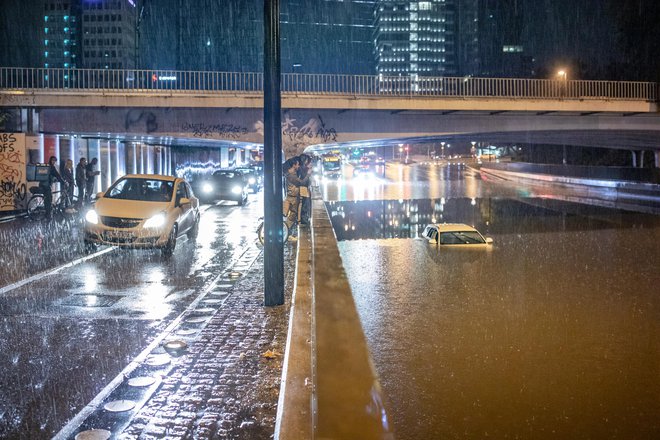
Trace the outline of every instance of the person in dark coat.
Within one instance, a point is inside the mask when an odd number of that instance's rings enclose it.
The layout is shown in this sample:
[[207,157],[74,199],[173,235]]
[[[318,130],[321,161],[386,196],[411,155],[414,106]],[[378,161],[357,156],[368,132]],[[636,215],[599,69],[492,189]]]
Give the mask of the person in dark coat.
[[73,162],[71,159],[67,159],[63,168],[61,177],[62,177],[66,184],[62,194],[66,194],[67,198],[65,201],[67,207],[71,205],[73,200],[74,190],[74,177]]
[[75,183],[78,190],[78,205],[82,206],[86,199],[86,184],[87,180],[86,173],[87,160],[85,157],[81,157],[76,167],[75,174]]
[[57,162],[57,157],[51,156],[49,159],[49,173],[47,179],[39,183],[39,187],[40,187],[43,193],[44,197],[44,206],[47,220],[52,218],[52,185],[58,181],[65,186],[66,184],[63,178],[62,178],[55,165]]
[[85,200],[88,204],[90,200],[93,193],[95,184],[96,176],[101,173],[95,169],[96,165],[98,162],[97,158],[92,158],[90,162],[86,166],[86,177]]
[[310,184],[312,169],[312,157],[306,154],[299,155],[300,165],[298,169],[298,175],[301,180],[307,180],[307,185],[301,185],[299,189],[300,203],[298,220],[301,225],[309,225],[309,221],[311,212],[311,191]]

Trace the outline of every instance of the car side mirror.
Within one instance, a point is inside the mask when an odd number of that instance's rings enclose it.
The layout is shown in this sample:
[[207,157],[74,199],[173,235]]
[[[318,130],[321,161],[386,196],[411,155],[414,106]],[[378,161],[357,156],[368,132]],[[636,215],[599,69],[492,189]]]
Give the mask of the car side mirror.
[[493,239],[489,237],[486,237],[485,239],[486,243],[490,245],[493,244]]
[[180,197],[177,202],[177,206],[182,206],[191,203],[189,198],[184,197]]
[[91,198],[95,199],[99,199],[103,197],[104,196],[104,192],[98,192]]

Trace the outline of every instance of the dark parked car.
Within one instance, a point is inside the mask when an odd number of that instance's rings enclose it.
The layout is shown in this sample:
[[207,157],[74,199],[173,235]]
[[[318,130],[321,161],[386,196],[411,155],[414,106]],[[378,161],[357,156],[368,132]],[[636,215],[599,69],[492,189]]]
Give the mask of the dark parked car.
[[254,193],[258,192],[262,186],[262,178],[260,174],[253,168],[249,167],[238,167],[233,170],[242,173],[246,181],[248,188]]
[[214,172],[211,176],[203,180],[197,184],[197,188],[195,192],[201,201],[205,203],[222,200],[236,201],[240,207],[248,201],[248,187],[247,182],[243,174],[234,170],[219,170]]

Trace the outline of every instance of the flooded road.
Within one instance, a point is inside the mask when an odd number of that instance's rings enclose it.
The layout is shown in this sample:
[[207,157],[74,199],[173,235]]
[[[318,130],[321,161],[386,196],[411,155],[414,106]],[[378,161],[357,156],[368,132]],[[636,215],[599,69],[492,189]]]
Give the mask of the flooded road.
[[[500,438],[555,439],[559,438],[630,439],[659,438],[660,430],[660,219],[657,215],[611,209],[592,199],[579,203],[547,188],[529,188],[483,182],[471,170],[414,165],[405,170],[389,165],[386,178],[366,192],[346,182],[342,189],[331,183],[325,190],[340,250],[377,371],[390,406],[395,433],[399,439]],[[445,250],[418,237],[426,222],[466,222],[495,240],[490,250]]]
[[0,297],[0,369],[4,372],[0,379],[0,438],[51,438],[182,313],[219,274],[225,272],[256,240],[255,229],[263,205],[260,196],[252,196],[248,206],[222,205],[208,207],[202,215],[198,240],[192,242],[182,237],[172,258],[163,258],[158,251],[114,249],[68,267],[60,267],[54,272],[43,273],[25,284],[3,287]]

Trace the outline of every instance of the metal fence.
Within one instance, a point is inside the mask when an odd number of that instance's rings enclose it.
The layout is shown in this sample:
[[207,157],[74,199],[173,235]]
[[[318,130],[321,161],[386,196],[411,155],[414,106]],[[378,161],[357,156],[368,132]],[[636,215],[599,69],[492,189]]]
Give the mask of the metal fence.
[[[650,82],[614,81],[591,81],[556,79],[485,78],[467,77],[419,77],[284,73],[280,76],[282,93],[290,94],[413,97],[543,99],[595,99],[630,100],[654,102],[658,100],[658,84]],[[63,69],[39,68],[11,68],[1,67],[0,72],[0,90],[36,90],[106,92],[149,93],[164,91],[171,93],[261,93],[263,89],[263,74],[248,72],[169,71],[151,70]]]

